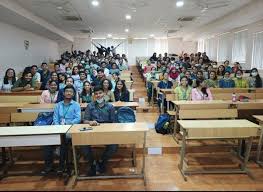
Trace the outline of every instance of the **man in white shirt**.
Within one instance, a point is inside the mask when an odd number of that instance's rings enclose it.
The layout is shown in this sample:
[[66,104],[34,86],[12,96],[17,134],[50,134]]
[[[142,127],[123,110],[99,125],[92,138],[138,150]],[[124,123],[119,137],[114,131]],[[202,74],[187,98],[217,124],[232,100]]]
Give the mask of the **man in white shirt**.
[[102,62],[101,65],[101,67],[104,71],[105,76],[108,77],[109,77],[110,73],[109,69],[105,67],[107,67],[106,64],[107,66],[106,62]]
[[31,68],[31,72],[33,77],[32,76],[32,80],[37,82],[41,82],[41,77],[40,73],[36,72],[38,71],[38,67],[35,65],[34,64]]

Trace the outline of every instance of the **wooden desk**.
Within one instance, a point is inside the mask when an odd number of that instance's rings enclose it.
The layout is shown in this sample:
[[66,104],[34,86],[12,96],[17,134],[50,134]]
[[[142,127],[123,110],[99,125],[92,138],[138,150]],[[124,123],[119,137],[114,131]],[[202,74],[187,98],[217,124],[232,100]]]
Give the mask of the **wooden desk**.
[[0,123],[6,124],[12,122],[10,121],[11,119],[11,113],[13,113],[17,112],[17,108],[21,107],[25,104],[27,103],[0,103]]
[[257,149],[256,161],[262,168],[263,166],[263,162],[261,161],[260,160],[261,151],[263,142],[263,116],[256,116],[256,115],[252,117],[256,118],[259,123],[260,127],[261,127],[260,130],[261,128],[260,133],[260,137]]
[[[54,110],[55,104],[26,104],[21,107],[17,109],[23,113],[31,112],[32,113],[49,112],[53,112]],[[125,107],[130,107],[134,109],[135,109],[139,106],[138,102],[114,102],[110,103],[116,108]],[[88,104],[86,103],[81,103],[80,105],[82,109],[84,109],[86,108]]]
[[[63,141],[63,137],[60,137],[63,135],[67,133],[71,126],[72,125],[59,126],[55,125],[53,126],[34,126],[12,127],[1,127],[0,130],[0,147],[4,148],[7,147],[22,147],[41,146],[60,145]],[[3,164],[6,165],[3,170],[3,177],[8,176],[8,167],[12,166],[13,162],[12,160],[10,165],[6,164],[6,158],[3,159]],[[20,173],[15,173],[18,174],[25,174],[25,172],[18,172]],[[3,155],[5,158],[5,151]]]
[[43,91],[41,90],[36,90],[34,91],[29,91],[13,92],[8,92],[0,91],[0,96],[32,96],[36,95],[34,96],[39,96],[41,95]]
[[[178,167],[185,180],[186,180],[186,174],[207,173],[235,173],[250,174],[247,168],[247,164],[249,157],[252,144],[253,137],[256,137],[258,130],[261,127],[247,120],[179,120],[178,122],[180,125],[183,132],[182,145],[180,154],[181,156],[180,163]],[[244,161],[245,162],[241,162],[241,170],[234,169],[226,170],[227,169],[221,170],[200,170],[192,171],[186,170],[185,165],[184,167],[184,162],[186,151],[185,152],[186,146],[186,140],[192,140],[192,139],[196,140],[215,139],[240,139],[247,139],[248,143]]]
[[[105,178],[103,179],[112,178],[143,178],[146,183],[145,176],[145,153],[146,135],[148,128],[146,123],[126,123],[122,124],[118,123],[113,123],[111,124],[102,124],[96,127],[92,127],[94,130],[86,131],[80,131],[80,128],[89,127],[91,126],[83,124],[81,125],[73,125],[69,132],[71,133],[72,137],[72,143],[74,162],[75,174],[74,181],[75,185],[77,180],[90,179],[94,179]],[[76,157],[76,146],[95,145],[108,145],[110,144],[143,144],[143,162],[142,169],[140,174],[129,175],[107,176],[102,176],[90,177],[80,176],[78,171],[78,167]]]

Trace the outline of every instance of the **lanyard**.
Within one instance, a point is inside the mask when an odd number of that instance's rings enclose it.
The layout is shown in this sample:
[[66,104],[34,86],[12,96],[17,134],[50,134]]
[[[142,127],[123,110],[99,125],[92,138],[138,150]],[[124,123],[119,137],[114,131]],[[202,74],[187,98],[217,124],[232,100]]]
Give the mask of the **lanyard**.
[[65,105],[63,103],[63,118],[65,119],[66,116],[71,106],[72,105],[67,106],[66,111],[65,109]]

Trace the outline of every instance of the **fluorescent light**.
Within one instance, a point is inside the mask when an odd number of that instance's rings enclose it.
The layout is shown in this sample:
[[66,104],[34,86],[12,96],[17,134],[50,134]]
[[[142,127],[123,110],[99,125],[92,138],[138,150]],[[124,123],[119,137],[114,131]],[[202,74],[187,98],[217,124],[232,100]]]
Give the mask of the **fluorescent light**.
[[185,6],[184,5],[184,1],[180,0],[176,2],[176,6],[179,7]]
[[111,36],[112,38],[112,34],[111,34],[106,35],[110,38]]
[[131,15],[127,15],[129,14],[125,15],[126,20],[131,20]]
[[99,1],[95,0],[93,0],[91,3],[92,5],[96,7],[97,6],[99,5]]
[[124,32],[127,32],[128,34],[129,30],[128,28],[124,30],[126,31]]
[[154,34],[151,34],[150,37],[154,37]]
[[63,8],[64,7],[60,6],[55,7],[59,10],[63,10]]

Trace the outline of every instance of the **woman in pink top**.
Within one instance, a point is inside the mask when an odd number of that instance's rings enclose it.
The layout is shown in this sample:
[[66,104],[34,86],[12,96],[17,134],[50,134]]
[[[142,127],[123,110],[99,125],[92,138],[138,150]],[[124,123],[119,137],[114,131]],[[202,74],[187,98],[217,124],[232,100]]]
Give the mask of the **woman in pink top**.
[[46,104],[56,103],[58,94],[58,86],[56,81],[51,80],[49,83],[49,88],[48,90],[44,90],[41,95],[40,102],[41,104],[48,103]]
[[192,100],[194,101],[209,100],[213,100],[213,99],[210,89],[208,88],[207,87],[204,81],[202,80],[196,80],[196,88],[192,89]]

